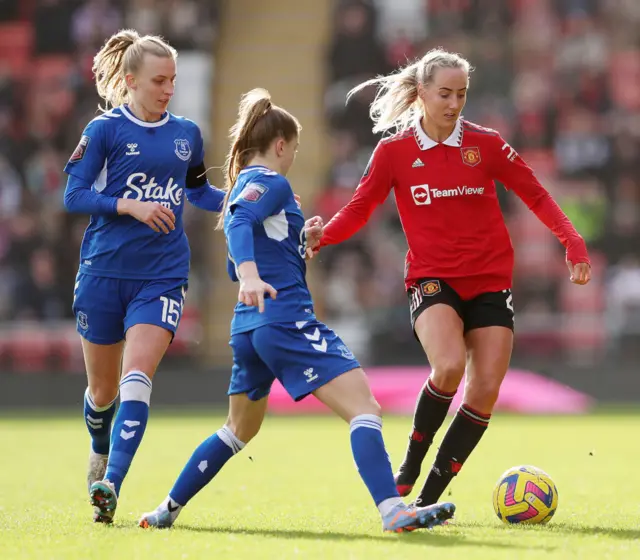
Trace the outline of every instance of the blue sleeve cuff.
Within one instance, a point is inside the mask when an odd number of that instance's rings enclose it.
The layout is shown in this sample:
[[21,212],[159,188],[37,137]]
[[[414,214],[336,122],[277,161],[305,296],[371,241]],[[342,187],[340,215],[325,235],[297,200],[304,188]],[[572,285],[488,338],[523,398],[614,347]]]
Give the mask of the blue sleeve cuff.
[[186,196],[190,203],[203,210],[214,212],[218,212],[222,211],[226,192],[210,185],[208,181],[200,187],[186,189]]
[[102,195],[97,195],[101,197],[100,202],[99,200],[99,205],[103,211],[102,213],[107,214],[118,214],[117,209],[118,198],[114,197],[110,197]]

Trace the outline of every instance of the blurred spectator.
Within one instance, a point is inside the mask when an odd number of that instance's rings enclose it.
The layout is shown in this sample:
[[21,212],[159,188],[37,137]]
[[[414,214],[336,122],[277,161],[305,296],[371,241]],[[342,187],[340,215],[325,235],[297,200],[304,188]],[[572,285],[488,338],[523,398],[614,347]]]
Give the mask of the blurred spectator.
[[369,104],[372,99],[368,92],[362,92],[350,100],[349,104],[345,106],[345,97],[348,90],[358,83],[387,71],[385,51],[376,34],[376,12],[372,4],[363,0],[350,0],[339,5],[336,11],[336,31],[329,49],[329,77],[331,84],[326,96],[329,119],[336,128],[346,128],[354,132],[359,143],[370,141],[371,137],[369,116]]
[[584,107],[567,108],[565,114],[558,118],[555,143],[555,153],[559,171],[567,175],[574,174],[584,171],[596,172],[603,169],[609,161],[610,151],[608,139],[602,132],[602,120],[600,116]]
[[48,248],[38,248],[31,254],[28,272],[23,276],[18,278],[15,286],[12,301],[11,319],[18,320],[34,320],[43,321],[60,319],[66,315],[61,290],[68,287],[58,285],[53,254]]
[[108,0],[88,0],[76,10],[73,16],[73,38],[77,48],[80,50],[89,49],[97,51],[104,42],[106,38],[110,36],[121,27],[122,20],[122,16],[119,10]]
[[140,35],[156,33],[161,27],[161,12],[158,8],[156,0],[132,0],[129,5],[125,18],[126,26],[137,30]]
[[640,259],[637,254],[629,254],[622,258],[619,264],[611,269],[607,291],[608,298],[607,315],[607,325],[611,334],[610,350],[619,350],[626,339],[631,339],[631,346],[637,346],[637,339],[640,335]]
[[0,154],[0,217],[3,221],[9,219],[16,214],[20,207],[22,200],[22,183],[20,177],[15,169],[10,164],[8,160]]
[[74,46],[71,31],[71,22],[75,3],[64,0],[37,0],[33,20],[35,41],[35,52],[39,55],[51,54],[72,53]]

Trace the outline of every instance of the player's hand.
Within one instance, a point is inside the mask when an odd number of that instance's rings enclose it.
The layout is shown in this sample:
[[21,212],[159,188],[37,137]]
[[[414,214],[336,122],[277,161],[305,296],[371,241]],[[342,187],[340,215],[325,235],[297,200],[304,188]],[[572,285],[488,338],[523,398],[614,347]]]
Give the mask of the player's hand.
[[307,244],[306,255],[308,259],[312,259],[316,252],[322,237],[324,224],[322,218],[318,216],[314,216],[305,222],[305,233]]
[[275,299],[277,295],[277,290],[260,278],[256,263],[252,261],[242,262],[238,267],[239,279],[240,285],[238,297],[238,301],[248,306],[257,306],[261,314],[264,310],[264,297],[267,292],[271,298]]
[[297,194],[294,193],[294,198],[299,208],[301,208],[301,197]]
[[589,264],[585,263],[578,263],[575,265],[570,261],[566,261],[570,272],[570,282],[580,285],[586,285],[590,280],[591,276],[591,268]]
[[267,283],[261,280],[260,277],[251,277],[240,280],[240,286],[239,290],[238,301],[248,306],[253,306],[258,307],[259,312],[263,314],[264,308],[264,302],[265,294],[268,294],[272,299],[276,299],[277,294],[277,290]]
[[175,229],[175,216],[172,210],[163,206],[162,204],[156,202],[132,200],[133,199],[118,199],[118,214],[126,214],[147,225],[157,232],[162,232],[166,234]]

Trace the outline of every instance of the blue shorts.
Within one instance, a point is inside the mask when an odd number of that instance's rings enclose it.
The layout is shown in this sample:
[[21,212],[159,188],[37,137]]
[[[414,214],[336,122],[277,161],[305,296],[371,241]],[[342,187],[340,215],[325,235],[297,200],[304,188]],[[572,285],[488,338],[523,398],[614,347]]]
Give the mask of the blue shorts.
[[76,318],[77,330],[88,342],[105,345],[114,344],[124,339],[127,330],[137,324],[148,324],[161,326],[175,335],[182,313],[187,286],[185,279],[137,280],[102,277],[78,273],[74,293],[73,312]]
[[263,326],[252,331],[232,335],[230,342],[233,352],[233,367],[228,395],[247,393],[249,399],[256,401],[268,395],[274,379],[278,379],[292,398],[298,401],[342,374],[361,366],[348,348],[338,336],[324,324],[314,319],[306,322],[276,323]]

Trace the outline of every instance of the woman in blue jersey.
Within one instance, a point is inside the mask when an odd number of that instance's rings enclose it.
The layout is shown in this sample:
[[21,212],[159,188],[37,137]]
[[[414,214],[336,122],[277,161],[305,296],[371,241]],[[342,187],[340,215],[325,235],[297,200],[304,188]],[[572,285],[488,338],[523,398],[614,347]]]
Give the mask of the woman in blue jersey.
[[[92,441],[87,479],[96,522],[112,522],[120,489],[146,428],[153,376],[177,329],[182,313],[189,269],[189,245],[183,226],[184,197],[203,210],[220,211],[225,193],[210,186],[205,175],[203,139],[196,123],[166,111],[175,89],[177,52],[156,36],[140,36],[133,30],[123,30],[111,37],[95,57],[93,68],[98,92],[105,102],[103,112],[88,124],[64,171],[69,175],[64,200],[67,211],[91,214],[82,244],[73,308],[82,342],[88,380],[84,403],[84,416]],[[119,392],[121,404],[114,420],[115,402]]]
[[300,127],[297,120],[285,110],[272,104],[268,92],[254,89],[242,98],[237,122],[231,131],[232,144],[226,165],[228,191],[222,220],[229,251],[228,263],[231,279],[239,282],[239,294],[231,329],[231,344],[234,362],[229,392],[230,404],[227,423],[196,449],[167,497],[155,511],[142,515],[140,526],[170,527],[186,503],[217,474],[224,464],[257,434],[262,424],[272,383],[277,378],[296,402],[312,394],[350,424],[352,451],[359,473],[380,512],[384,530],[398,532],[434,527],[454,515],[454,504],[436,504],[423,509],[407,506],[398,495],[381,431],[381,410],[371,392],[364,372],[353,355],[337,335],[315,317],[312,300],[305,279],[308,236],[319,236],[322,224],[306,223],[286,175],[295,158]]

